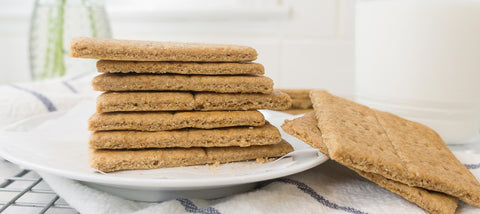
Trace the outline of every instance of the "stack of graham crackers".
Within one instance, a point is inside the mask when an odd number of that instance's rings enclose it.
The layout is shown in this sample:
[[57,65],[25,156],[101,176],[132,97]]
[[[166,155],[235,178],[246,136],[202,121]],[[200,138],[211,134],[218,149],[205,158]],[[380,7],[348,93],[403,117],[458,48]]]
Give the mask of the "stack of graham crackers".
[[71,56],[75,57],[101,59],[97,64],[98,71],[104,73],[95,77],[92,83],[95,90],[104,91],[97,99],[97,111],[89,120],[89,128],[92,132],[90,139],[90,163],[92,167],[104,172],[131,169],[146,169],[239,161],[283,156],[294,149],[282,140],[279,130],[268,123],[258,109],[267,109],[282,110],[290,107],[292,101],[286,93],[273,90],[273,82],[270,78],[263,76],[265,70],[261,64],[250,62],[256,59],[258,53],[252,48],[243,46],[227,45],[157,42],[88,38],[74,38],[71,43]]
[[294,120],[287,120],[281,128],[286,132],[304,141],[339,163],[344,165],[366,178],[418,205],[431,213],[454,213],[459,199],[471,205],[480,207],[480,184],[467,168],[454,156],[437,133],[424,125],[404,119],[390,113],[379,111],[333,95],[321,90],[313,90],[309,93],[314,107],[314,111]]

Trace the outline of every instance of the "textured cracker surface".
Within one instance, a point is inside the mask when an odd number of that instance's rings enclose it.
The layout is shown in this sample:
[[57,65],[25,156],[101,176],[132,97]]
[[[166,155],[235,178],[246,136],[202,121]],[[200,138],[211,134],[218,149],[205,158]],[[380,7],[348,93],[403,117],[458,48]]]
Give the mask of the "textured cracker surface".
[[101,131],[92,133],[89,140],[90,148],[97,149],[132,149],[147,148],[192,147],[214,147],[237,146],[245,147],[255,145],[267,145],[279,143],[281,140],[281,135],[277,128],[267,123],[266,125],[258,127],[241,127],[214,129],[204,130],[206,129],[187,129],[167,131],[148,132],[136,131]]
[[119,93],[113,92],[108,92],[102,94],[97,97],[97,112],[101,113],[105,112],[126,111],[176,111],[195,110],[195,102],[193,93],[183,92],[123,92]]
[[388,178],[406,175],[406,170],[403,164],[399,159],[393,146],[389,142],[388,137],[384,131],[382,126],[378,123],[374,112],[367,107],[329,94],[324,91],[312,91],[311,96],[319,129],[322,131],[323,140],[329,151],[331,158],[344,165],[353,166],[359,170],[381,174]]
[[95,38],[78,37],[72,39],[70,43],[70,56],[73,57],[112,60],[141,61],[174,61],[197,62],[235,62],[252,61],[257,58],[257,53],[255,49],[246,46],[213,44],[185,43],[148,41],[126,40]]
[[[350,166],[346,166],[348,167],[360,175],[378,184],[386,189],[395,193],[401,196],[407,200],[414,203],[423,208],[431,213],[454,213],[457,206],[457,199],[442,193],[428,191],[422,188],[412,187],[402,183],[388,179],[382,176],[377,174],[364,172],[356,169]],[[329,156],[328,149],[323,142],[322,133],[320,129],[318,129],[314,113],[311,112],[301,117],[291,120],[286,120],[282,127],[284,131],[302,140],[326,155]]]
[[258,158],[275,157],[280,157],[294,150],[291,145],[284,141],[280,143],[272,145],[242,147],[223,147],[201,148],[178,148],[156,149],[128,150],[95,150],[91,149],[89,155],[91,167],[104,172],[108,172],[133,169],[147,169],[171,167],[185,166],[202,164],[221,163],[249,160]]
[[229,94],[207,93],[199,93],[195,94],[195,110],[241,110],[262,109],[279,110],[283,110],[287,109],[291,107],[291,98],[286,94],[279,91],[275,90],[270,94]]
[[163,74],[182,74],[205,75],[264,75],[264,68],[262,64],[256,63],[213,63],[191,62],[164,62],[132,61],[99,60],[97,63],[97,71],[103,73],[140,73]]
[[472,205],[480,207],[480,184],[473,175],[451,152],[437,133],[431,129],[419,123],[406,120],[390,113],[379,111],[375,111],[380,124],[383,126],[392,144],[396,149],[398,155],[410,174],[405,182],[410,185],[420,186],[424,188],[446,193],[455,196]]
[[261,126],[265,124],[264,116],[258,111],[253,111],[200,111],[178,112],[123,112],[101,113],[96,113],[90,117],[88,123],[90,132],[91,131],[124,130],[149,131],[158,131],[179,129],[186,128],[198,128],[207,129],[238,126]]
[[273,90],[273,82],[270,78],[263,76],[211,76],[191,75],[139,74],[102,74],[95,77],[92,82],[93,90],[102,91],[194,91],[199,92],[203,91],[207,92],[230,93],[259,93],[270,94]]
[[390,179],[413,186],[421,187],[433,191],[442,192],[456,197],[472,205],[480,206],[480,185],[473,175],[455,157],[446,146],[442,139],[431,129],[418,123],[406,120],[392,114],[371,109],[367,107],[330,94],[325,91],[318,90],[310,92],[315,111],[315,115],[325,143],[332,159],[345,165],[350,166],[362,171],[378,174]]
[[310,99],[309,94],[312,89],[276,89],[288,94],[292,99]]
[[291,105],[291,98],[286,94],[275,90],[270,94],[232,94],[210,93],[170,92],[107,92],[100,95],[97,99],[97,112],[102,113],[106,112],[127,111],[175,111],[194,110],[198,111],[203,110],[209,111],[218,110],[247,110],[262,109],[283,110],[288,109]]

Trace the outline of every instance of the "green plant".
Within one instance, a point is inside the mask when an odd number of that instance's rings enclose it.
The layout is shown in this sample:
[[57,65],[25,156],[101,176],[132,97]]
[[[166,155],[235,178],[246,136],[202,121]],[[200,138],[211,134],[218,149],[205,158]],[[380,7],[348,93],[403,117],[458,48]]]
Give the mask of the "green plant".
[[[42,72],[38,76],[39,79],[43,79],[51,77],[62,76],[66,74],[65,58],[69,51],[64,49],[64,30],[65,12],[67,0],[54,0],[54,4],[52,6],[49,10],[48,17],[48,30],[47,43],[45,55],[45,59]],[[87,10],[89,20],[92,34],[91,37],[97,37],[98,32],[95,20],[93,7],[88,0],[82,0],[81,2],[83,7]]]

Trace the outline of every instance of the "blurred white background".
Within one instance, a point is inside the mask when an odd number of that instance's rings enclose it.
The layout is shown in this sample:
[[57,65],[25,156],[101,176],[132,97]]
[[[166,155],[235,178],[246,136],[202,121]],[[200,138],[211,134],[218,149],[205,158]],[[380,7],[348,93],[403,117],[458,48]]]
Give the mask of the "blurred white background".
[[[257,61],[265,65],[267,75],[273,79],[276,87],[289,88],[323,88],[338,94],[353,94],[353,66],[354,0],[158,0],[106,0],[105,5],[111,22],[113,37],[127,39],[185,41],[244,44],[256,48],[260,54]],[[28,37],[30,17],[33,8],[34,0],[0,0],[0,84],[30,80],[28,56]]]

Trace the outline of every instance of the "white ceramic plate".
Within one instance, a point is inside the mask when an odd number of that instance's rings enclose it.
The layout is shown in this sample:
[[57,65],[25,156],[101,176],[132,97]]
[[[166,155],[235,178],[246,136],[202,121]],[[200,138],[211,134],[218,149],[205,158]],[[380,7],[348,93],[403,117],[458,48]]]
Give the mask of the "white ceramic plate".
[[[204,165],[200,166],[168,168],[163,169],[123,171],[105,174],[90,168],[88,164],[88,143],[87,118],[93,113],[95,102],[89,101],[80,104],[68,112],[57,112],[31,118],[12,125],[0,132],[0,156],[26,168],[80,181],[92,187],[106,191],[130,199],[146,201],[158,201],[181,197],[216,198],[248,190],[254,187],[257,182],[278,178],[306,170],[325,162],[328,158],[301,141],[282,132],[282,137],[294,147],[294,152],[276,161],[261,164],[254,161],[223,164],[217,167]],[[262,111],[268,121],[281,130],[280,126],[285,119],[291,119],[295,116],[273,111]]]

